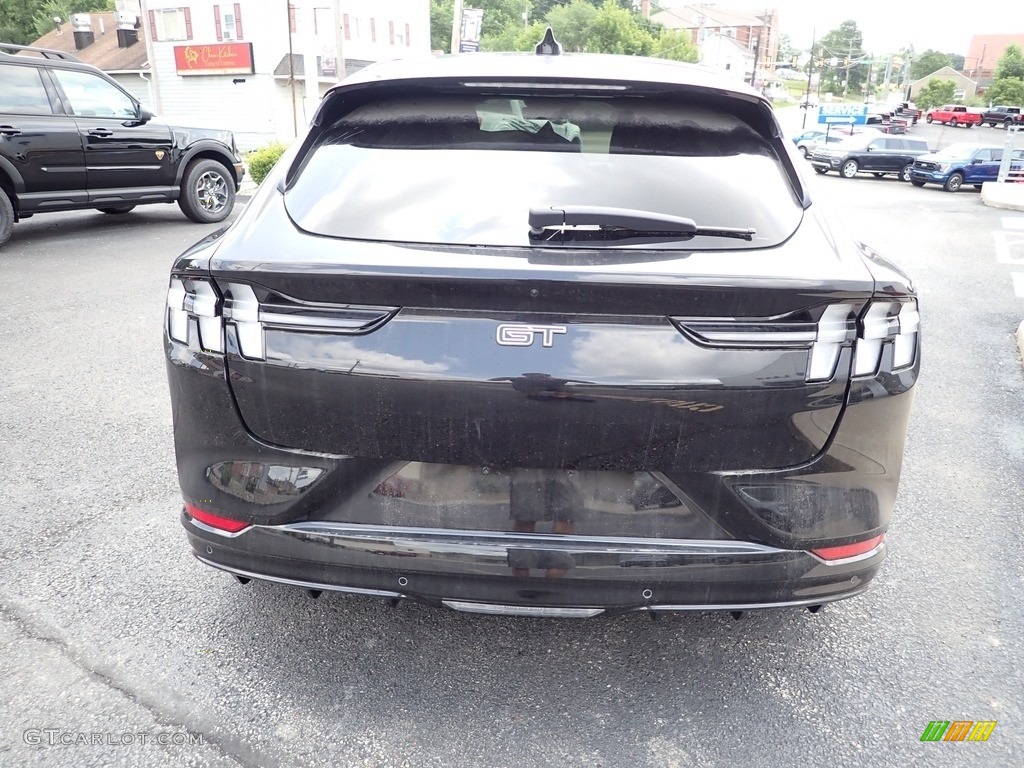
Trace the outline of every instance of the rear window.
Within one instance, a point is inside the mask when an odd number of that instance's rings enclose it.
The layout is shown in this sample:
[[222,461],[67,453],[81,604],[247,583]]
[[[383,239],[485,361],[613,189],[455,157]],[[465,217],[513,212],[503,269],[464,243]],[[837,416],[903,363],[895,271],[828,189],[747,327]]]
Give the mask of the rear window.
[[[528,222],[530,209],[569,206],[616,208],[691,219],[701,228],[735,228],[756,230],[750,241],[698,234],[692,238],[642,244],[646,248],[748,248],[778,244],[793,234],[803,213],[776,153],[766,139],[738,117],[720,109],[652,98],[535,96],[491,98],[429,94],[419,98],[392,99],[358,107],[325,130],[308,151],[286,193],[286,208],[298,227],[320,235],[367,240],[434,244],[536,247]],[[601,245],[609,247],[641,247],[625,239]]]

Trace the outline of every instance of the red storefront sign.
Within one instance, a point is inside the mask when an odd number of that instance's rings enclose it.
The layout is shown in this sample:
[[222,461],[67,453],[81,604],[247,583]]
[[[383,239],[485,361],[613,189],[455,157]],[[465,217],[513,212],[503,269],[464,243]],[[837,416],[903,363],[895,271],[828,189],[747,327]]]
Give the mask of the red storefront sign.
[[184,76],[191,75],[244,74],[254,74],[252,43],[217,43],[208,45],[183,45],[174,47],[174,53],[177,73]]

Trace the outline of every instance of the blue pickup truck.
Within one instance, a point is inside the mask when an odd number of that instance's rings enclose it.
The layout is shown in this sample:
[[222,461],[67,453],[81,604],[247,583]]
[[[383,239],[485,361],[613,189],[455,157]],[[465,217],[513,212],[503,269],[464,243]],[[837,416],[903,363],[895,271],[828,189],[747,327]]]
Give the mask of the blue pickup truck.
[[[963,143],[957,143],[949,146],[935,153],[924,154],[916,158],[910,172],[910,180],[913,185],[919,187],[929,183],[939,185],[949,192],[956,192],[965,184],[971,184],[978,188],[986,181],[996,181],[1004,150],[999,147],[989,147]],[[1014,166],[1017,166],[1017,154],[1024,163],[1024,150],[1015,150]]]

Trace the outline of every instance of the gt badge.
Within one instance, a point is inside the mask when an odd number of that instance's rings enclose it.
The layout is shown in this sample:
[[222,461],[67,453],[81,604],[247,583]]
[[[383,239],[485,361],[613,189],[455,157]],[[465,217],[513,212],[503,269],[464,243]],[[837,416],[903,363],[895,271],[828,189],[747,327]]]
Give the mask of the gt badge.
[[497,327],[496,342],[500,345],[507,346],[528,347],[532,345],[537,334],[541,335],[543,347],[553,347],[554,334],[567,334],[566,326],[556,325],[501,324]]

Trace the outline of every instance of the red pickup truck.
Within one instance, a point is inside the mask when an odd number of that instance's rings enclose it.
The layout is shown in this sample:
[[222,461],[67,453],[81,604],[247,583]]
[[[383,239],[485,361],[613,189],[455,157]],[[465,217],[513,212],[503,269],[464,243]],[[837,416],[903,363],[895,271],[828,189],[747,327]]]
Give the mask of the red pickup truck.
[[928,111],[925,116],[928,123],[937,122],[955,127],[961,125],[969,128],[982,123],[982,114],[978,111],[972,111],[962,105],[944,105]]

